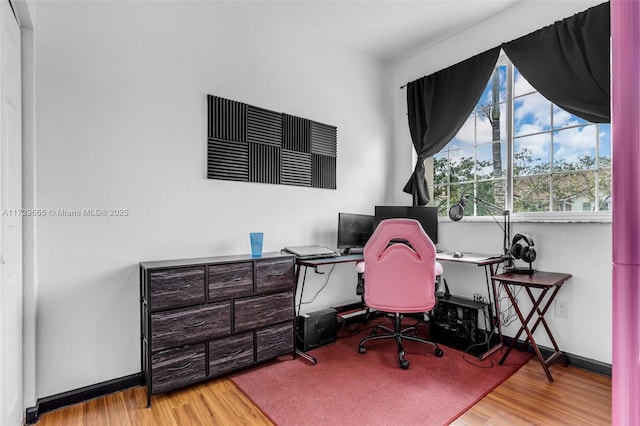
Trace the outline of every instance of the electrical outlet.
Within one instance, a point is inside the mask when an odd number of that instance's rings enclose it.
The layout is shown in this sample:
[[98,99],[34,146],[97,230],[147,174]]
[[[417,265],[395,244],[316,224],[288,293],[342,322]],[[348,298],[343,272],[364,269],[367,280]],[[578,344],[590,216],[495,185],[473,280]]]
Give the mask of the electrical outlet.
[[562,318],[568,318],[568,314],[569,306],[568,302],[563,300],[556,300],[555,303],[555,316]]

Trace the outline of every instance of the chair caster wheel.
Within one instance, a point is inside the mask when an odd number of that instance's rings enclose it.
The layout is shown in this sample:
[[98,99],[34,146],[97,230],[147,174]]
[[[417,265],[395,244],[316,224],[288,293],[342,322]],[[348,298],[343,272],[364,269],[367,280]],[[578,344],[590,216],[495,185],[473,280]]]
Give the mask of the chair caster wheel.
[[409,368],[409,361],[405,360],[401,360],[400,363],[400,367],[405,370]]
[[366,348],[364,347],[359,347],[359,350],[358,348],[359,353],[363,354],[366,353]]
[[444,356],[443,355],[443,351],[440,349],[436,349],[435,352],[435,356],[440,357]]

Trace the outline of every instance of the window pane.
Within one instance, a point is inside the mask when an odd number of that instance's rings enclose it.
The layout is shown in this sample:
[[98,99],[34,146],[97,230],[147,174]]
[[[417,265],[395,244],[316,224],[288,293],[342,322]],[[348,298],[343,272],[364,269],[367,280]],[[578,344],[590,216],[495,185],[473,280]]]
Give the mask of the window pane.
[[611,129],[609,124],[598,124],[599,136],[599,162],[598,185],[598,206],[600,211],[611,211],[612,196],[611,179]]
[[601,167],[611,167],[611,130],[609,124],[601,124],[597,126],[599,131],[599,152]]
[[598,197],[599,211],[611,211],[612,196],[611,187],[611,169],[601,170],[598,175],[598,191],[599,189]]
[[584,124],[588,124],[589,122],[574,115],[562,109],[556,105],[553,105],[553,125],[554,129],[562,128],[577,125]]
[[531,175],[549,172],[550,166],[550,155],[551,137],[550,133],[546,133],[514,139],[514,176],[518,176]]
[[536,91],[530,84],[514,66],[513,72],[514,70],[514,97],[529,93],[535,92]]
[[476,134],[477,143],[482,143],[500,140],[506,138],[506,121],[507,117],[506,112],[506,104],[501,104],[479,108],[477,113]]
[[570,211],[574,212],[589,211],[595,211],[595,181],[596,175],[595,171],[586,171],[577,173],[567,173],[557,174],[553,176],[553,211]]
[[462,149],[450,151],[450,176],[451,182],[464,182],[473,181],[474,161],[474,148],[468,148],[466,149]]
[[449,169],[448,154],[445,150],[433,156],[434,172],[434,184],[444,184],[448,183],[448,171]]
[[[477,188],[477,197],[481,200],[494,205],[504,210],[505,202],[505,183],[504,179],[496,179],[498,180],[487,181],[478,183]],[[477,210],[478,216],[498,216],[501,214],[495,209],[489,208],[481,203],[477,203]]]
[[553,145],[554,150],[553,161],[553,167],[554,171],[584,170],[591,170],[596,168],[596,131],[597,127],[593,125],[578,127],[554,132]]
[[548,212],[550,209],[550,175],[544,175],[542,176],[536,176],[514,179],[514,212]]
[[503,176],[504,168],[506,165],[506,142],[502,141],[478,146],[476,152],[476,173],[477,179],[489,179],[493,177],[498,178]]
[[[463,194],[473,194],[473,186],[472,182],[467,184],[457,185],[451,185],[450,190],[450,201],[451,205],[457,203],[461,198]],[[467,203],[464,210],[464,215],[473,215],[473,203]]]
[[456,149],[471,146],[473,146],[475,141],[475,115],[473,112],[456,135],[449,143],[447,146],[447,149]]
[[551,103],[537,92],[514,99],[514,136],[528,135],[550,130],[551,126]]
[[478,106],[482,106],[491,105],[506,101],[507,91],[506,79],[507,67],[506,65],[496,66],[484,90],[478,103]]
[[434,195],[433,205],[438,207],[438,216],[448,216],[448,210],[447,199],[448,201],[447,186],[434,185],[433,191]]

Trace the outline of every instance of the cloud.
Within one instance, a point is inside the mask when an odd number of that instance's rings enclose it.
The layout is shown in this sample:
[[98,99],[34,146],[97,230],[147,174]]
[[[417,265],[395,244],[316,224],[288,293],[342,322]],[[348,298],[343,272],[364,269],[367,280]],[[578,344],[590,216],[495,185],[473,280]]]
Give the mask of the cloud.
[[578,159],[587,155],[595,157],[596,141],[596,126],[587,126],[585,127],[579,127],[562,130],[554,133],[554,161],[557,162],[563,161],[567,163],[573,163],[578,161]]
[[551,123],[551,102],[538,93],[534,93],[514,100],[514,133],[517,135],[524,135],[549,130]]
[[514,139],[514,150],[516,153],[525,151],[525,150],[530,152],[535,163],[536,162],[548,162],[550,159],[550,133],[543,133],[530,136],[522,137]]
[[449,149],[455,149],[469,146],[473,146],[475,142],[475,130],[473,114],[465,123],[459,131],[457,135],[453,138],[449,144]]

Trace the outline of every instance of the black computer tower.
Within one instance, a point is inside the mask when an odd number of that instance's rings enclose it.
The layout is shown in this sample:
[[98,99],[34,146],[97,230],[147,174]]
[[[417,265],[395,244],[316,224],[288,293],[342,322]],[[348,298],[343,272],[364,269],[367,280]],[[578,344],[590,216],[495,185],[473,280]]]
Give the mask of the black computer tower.
[[336,309],[330,308],[320,310],[308,313],[298,316],[296,320],[296,345],[299,350],[305,351],[329,344],[334,343],[336,339]]
[[482,343],[481,337],[485,334],[478,331],[478,313],[483,312],[487,304],[456,296],[450,296],[445,298],[439,298],[438,303],[432,312],[430,319],[430,339],[448,346],[463,350],[467,350],[471,346],[475,344]]

